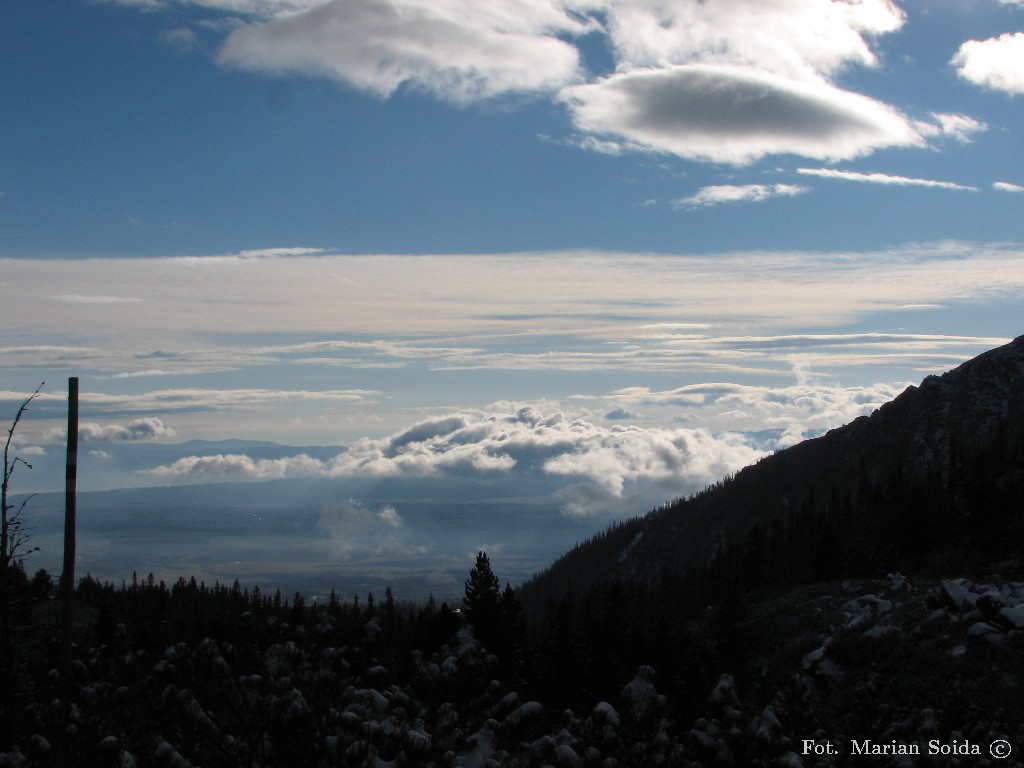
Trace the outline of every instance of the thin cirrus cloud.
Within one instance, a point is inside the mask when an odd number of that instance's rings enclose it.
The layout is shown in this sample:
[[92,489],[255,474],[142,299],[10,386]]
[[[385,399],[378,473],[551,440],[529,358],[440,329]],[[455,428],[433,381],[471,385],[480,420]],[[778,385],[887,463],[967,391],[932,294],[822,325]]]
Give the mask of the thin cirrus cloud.
[[[139,391],[130,393],[102,391],[91,376],[86,376],[91,385],[80,393],[82,413],[111,418],[141,414],[125,423],[100,423],[84,420],[79,429],[82,441],[139,441],[168,439],[177,434],[165,421],[172,414],[176,420],[193,414],[201,422],[209,422],[212,414],[226,415],[232,420],[244,413],[243,420],[252,420],[263,414],[281,414],[304,408],[323,411],[338,408],[364,408],[376,404],[379,394],[374,390],[279,390],[240,388],[182,388]],[[42,444],[62,443],[66,437],[65,425],[45,427],[64,416],[67,401],[66,394],[47,385],[33,402],[33,414],[44,428],[26,426],[21,431],[21,438]],[[18,405],[28,396],[23,392],[0,391],[0,403]]]
[[[1010,312],[1024,287],[1024,254],[1016,247],[945,242],[878,252],[850,253],[775,252],[676,256],[590,252],[403,257],[330,254],[216,258],[201,264],[170,259],[57,260],[5,259],[0,267],[25,298],[18,345],[0,348],[4,368],[33,384],[50,381],[34,412],[49,428],[63,416],[64,397],[52,389],[56,370],[83,377],[82,408],[100,423],[154,416],[184,433],[249,435],[263,439],[308,441],[314,433],[352,448],[331,465],[228,460],[167,465],[165,479],[282,476],[297,473],[428,471],[507,472],[523,463],[507,450],[480,450],[493,439],[492,424],[480,416],[444,433],[459,440],[413,434],[399,452],[374,436],[405,434],[427,392],[434,402],[475,409],[510,396],[504,375],[484,376],[485,371],[558,372],[565,382],[545,389],[547,413],[570,401],[589,425],[651,426],[680,420],[718,432],[760,430],[766,418],[782,418],[770,408],[673,410],[666,404],[605,399],[600,390],[574,401],[581,378],[566,371],[634,377],[631,383],[651,387],[650,372],[686,384],[695,380],[787,382],[800,369],[862,385],[909,372],[937,373],[1006,339],[859,334],[842,338],[829,331],[845,324],[872,325],[874,318],[916,307],[1006,306]],[[98,294],[112,282],[145,301],[132,306],[131,324],[113,334],[105,305],[68,305],[52,297],[67,293]],[[661,481],[656,473],[636,485],[624,480],[621,499],[592,478],[571,476],[567,458],[541,474],[577,487],[565,504],[576,504],[591,491],[612,507],[641,485],[653,494]],[[613,444],[641,437],[589,429],[593,465],[627,461]],[[229,369],[236,372],[190,386],[169,386],[165,374]],[[823,423],[794,411],[789,428],[794,435]],[[571,431],[566,425],[546,427],[538,422],[530,439]],[[486,388],[479,392],[451,387],[468,376]],[[25,393],[0,396],[17,407]],[[487,434],[471,440],[471,426]],[[380,367],[368,377],[363,366]]]
[[64,294],[66,295],[54,296],[56,300],[73,304],[90,304],[107,305],[130,304],[140,303],[141,299],[133,297],[123,297],[104,295],[96,295]]
[[[1017,296],[1024,287],[1024,261],[1018,248],[949,243],[865,253],[748,253],[673,256],[576,251],[545,254],[440,255],[411,258],[331,254],[212,260],[200,266],[178,260],[121,259],[95,260],[86,265],[72,259],[4,259],[0,264],[23,298],[21,344],[0,348],[0,359],[8,370],[73,369],[81,373],[125,382],[162,375],[220,371],[270,371],[283,365],[393,369],[417,366],[440,368],[680,369],[698,362],[690,352],[702,346],[691,337],[719,338],[745,322],[756,321],[766,333],[830,327],[909,305],[950,304]],[[176,409],[224,401],[225,406],[336,400],[361,401],[379,396],[379,382],[314,392],[290,386],[280,393],[243,386],[218,395],[203,387],[163,388],[138,405],[146,413],[157,413],[149,405]],[[132,305],[130,325],[112,326],[104,305],[69,305],[52,297],[66,285],[87,294],[113,281],[144,301]],[[902,183],[897,177],[870,177],[829,169],[807,169],[811,174],[849,180]],[[746,359],[719,355],[703,362],[720,366],[743,364]],[[531,291],[522,291],[523,275],[530,275]]]
[[1024,186],[1007,182],[994,182],[992,186],[995,190],[1004,192],[1017,193],[1024,192]]
[[82,393],[82,401],[92,409],[110,412],[182,412],[250,410],[303,402],[324,403],[361,403],[373,399],[377,392],[370,390],[325,390],[319,391],[299,390],[182,388],[156,390],[128,396],[98,392]]
[[915,186],[962,191],[978,191],[978,188],[953,182],[916,178],[880,173],[867,173],[825,168],[797,168],[797,174],[816,176],[821,178],[884,185],[907,186]]
[[721,346],[747,350],[762,349],[788,349],[815,348],[826,349],[834,347],[855,345],[876,350],[883,348],[897,349],[918,348],[940,349],[946,347],[954,347],[967,343],[974,343],[993,346],[1005,343],[1006,339],[929,334],[872,333],[839,333],[799,334],[723,337],[716,340]]

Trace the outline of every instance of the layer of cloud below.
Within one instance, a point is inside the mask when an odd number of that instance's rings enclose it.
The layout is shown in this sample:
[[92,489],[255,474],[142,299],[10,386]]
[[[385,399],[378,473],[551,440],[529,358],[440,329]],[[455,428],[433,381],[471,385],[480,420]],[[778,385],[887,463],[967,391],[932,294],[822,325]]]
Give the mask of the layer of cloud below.
[[[529,489],[529,476],[544,477],[548,486],[553,483],[564,513],[575,515],[641,512],[653,505],[699,489],[757,460],[765,453],[737,431],[714,434],[703,428],[646,428],[627,423],[605,426],[583,417],[567,417],[560,412],[548,415],[529,405],[512,412],[469,411],[426,419],[383,439],[362,438],[329,461],[303,455],[273,459],[256,459],[240,454],[184,457],[154,470],[155,475],[193,481],[220,478],[266,479],[296,476],[411,479],[428,477],[481,478],[517,473]],[[779,447],[795,443],[807,432],[833,427],[869,412],[898,393],[902,387],[881,385],[867,390],[806,384],[777,390],[721,384],[657,392],[644,388],[621,389],[605,398],[619,407],[610,414],[624,418],[627,407],[678,405],[680,410],[711,407],[737,423],[761,423],[785,431]]]
[[604,397],[618,408],[641,410],[655,408],[675,408],[684,413],[714,413],[716,423],[738,431],[750,429],[752,425],[781,431],[781,436],[775,444],[778,449],[788,447],[810,436],[847,423],[860,416],[869,414],[882,404],[895,398],[909,383],[881,383],[866,387],[843,387],[818,381],[810,366],[796,357],[793,364],[793,372],[799,382],[794,386],[773,388],[732,383],[712,383],[688,385],[670,390],[655,391],[645,387],[624,388]]
[[[132,420],[125,424],[101,424],[93,422],[83,422],[78,425],[78,437],[83,442],[105,442],[110,441],[121,442],[155,440],[175,437],[175,430],[168,426],[158,417],[145,417]],[[48,443],[63,443],[67,438],[67,428],[61,427],[46,432],[43,436],[41,442]]]

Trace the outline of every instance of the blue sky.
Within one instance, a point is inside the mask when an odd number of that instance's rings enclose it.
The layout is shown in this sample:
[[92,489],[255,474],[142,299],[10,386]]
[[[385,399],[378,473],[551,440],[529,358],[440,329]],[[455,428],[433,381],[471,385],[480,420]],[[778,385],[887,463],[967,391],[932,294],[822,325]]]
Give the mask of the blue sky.
[[[0,27],[0,397],[9,414],[43,379],[47,386],[17,436],[25,457],[59,456],[66,377],[80,376],[89,487],[280,477],[416,477],[498,475],[527,467],[564,482],[563,512],[622,514],[699,487],[763,454],[867,413],[906,387],[1020,334],[1024,282],[1024,2],[1003,0],[909,2],[817,0],[643,2],[639,0],[113,0],[92,2],[8,0]],[[103,445],[231,438],[340,447],[334,458],[189,451],[127,474]],[[63,479],[37,473],[21,483],[58,488]],[[749,434],[773,429],[769,444]]]

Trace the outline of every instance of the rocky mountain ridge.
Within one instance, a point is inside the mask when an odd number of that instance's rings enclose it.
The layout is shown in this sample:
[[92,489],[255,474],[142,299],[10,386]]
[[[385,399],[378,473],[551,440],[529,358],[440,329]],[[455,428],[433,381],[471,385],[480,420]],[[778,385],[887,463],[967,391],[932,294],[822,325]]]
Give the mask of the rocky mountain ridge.
[[[1024,335],[939,376],[930,376],[869,415],[768,457],[704,491],[607,530],[573,549],[523,588],[527,600],[538,594],[564,594],[568,588],[579,590],[605,579],[656,579],[661,573],[703,567],[728,552],[737,557],[759,547],[776,547],[779,556],[821,558],[830,544],[845,549],[840,566],[818,576],[840,577],[858,562],[873,570],[922,567],[941,553],[973,561],[986,558],[985,549],[994,543],[1005,550],[1019,546],[1019,539],[995,535],[1011,529],[1021,517],[1020,489],[1024,488]],[[813,551],[800,551],[800,536]]]

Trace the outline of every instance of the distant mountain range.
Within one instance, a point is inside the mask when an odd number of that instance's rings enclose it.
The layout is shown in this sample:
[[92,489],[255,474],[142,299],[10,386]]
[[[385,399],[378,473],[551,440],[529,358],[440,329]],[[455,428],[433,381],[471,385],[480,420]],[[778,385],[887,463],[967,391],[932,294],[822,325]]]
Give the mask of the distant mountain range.
[[[846,574],[872,575],[885,568],[919,568],[942,557],[975,561],[1018,546],[1024,479],[1024,341],[1024,336],[940,376],[930,376],[865,418],[773,454],[704,490],[595,534],[595,519],[561,515],[558,494],[564,479],[538,472],[451,477],[298,478],[256,482],[207,482],[80,493],[79,571],[117,580],[143,570],[172,580],[181,575],[275,586],[311,594],[334,587],[344,592],[380,591],[391,585],[404,600],[457,594],[476,550],[487,549],[503,582],[522,583],[526,603],[611,580],[650,580],[668,573],[721,579],[730,574],[749,583],[800,582]],[[208,456],[241,453],[256,460],[301,455],[327,460],[345,449],[338,446],[298,447],[248,440],[173,444],[105,443],[94,457],[85,448],[79,477],[90,478],[89,461],[115,466],[128,485],[153,482],[152,467],[172,463],[183,455]],[[27,568],[58,569],[63,493],[43,493],[32,499],[25,516],[40,552],[28,557]],[[51,472],[36,459],[36,474],[59,475],[55,453]],[[777,434],[760,435],[767,446]]]
[[[117,584],[136,573],[172,583],[180,576],[228,584],[238,578],[244,585],[302,593],[311,599],[335,589],[343,595],[382,594],[389,585],[402,600],[425,601],[432,593],[439,601],[459,597],[468,567],[479,549],[492,551],[503,579],[517,584],[543,568],[574,542],[587,537],[593,529],[593,520],[561,515],[549,488],[532,485],[525,496],[518,477],[499,476],[490,481],[467,479],[455,484],[447,478],[305,478],[128,488],[78,493],[78,573]],[[30,546],[41,548],[24,559],[30,574],[41,567],[56,575],[61,570],[64,493],[35,494],[28,502],[24,515]],[[267,447],[275,456],[280,445]]]
[[[877,765],[951,765],[963,755],[991,755],[1018,767],[1024,724],[1024,340],[1023,336],[905,392],[869,416],[769,456],[700,492],[594,534],[501,600],[504,636],[485,651],[450,611],[429,603],[403,623],[379,601],[387,583],[399,599],[461,598],[468,549],[492,549],[501,580],[525,578],[537,561],[547,562],[593,520],[557,514],[549,489],[523,482],[530,474],[463,480],[453,493],[451,478],[302,479],[142,488],[81,494],[79,573],[128,575],[119,606],[125,621],[114,621],[115,592],[87,580],[79,593],[110,602],[87,612],[96,642],[83,673],[82,730],[96,749],[143,748],[165,758],[177,748],[222,750],[243,740],[208,736],[253,722],[266,730],[268,710],[282,715],[270,732],[285,755],[315,743],[345,763],[363,764],[373,741],[387,757],[400,741],[446,753],[445,761],[477,766],[500,749],[524,764],[851,765],[848,755],[877,754]],[[311,596],[270,615],[270,582],[259,581],[264,602],[239,588],[207,589],[258,572]],[[33,534],[44,540],[60,521],[60,493],[32,499]],[[43,639],[23,646],[40,671],[53,668]],[[52,701],[52,676],[40,673],[34,690],[39,702]],[[306,715],[321,711],[331,718],[316,739]],[[414,627],[440,650],[425,654],[415,636]],[[158,588],[142,568],[168,578],[171,589]],[[50,637],[45,622],[32,621],[23,628]],[[135,726],[132,743],[121,727],[128,711]],[[377,603],[350,598],[372,587]],[[195,451],[221,451],[222,443],[195,446]],[[226,700],[233,711],[226,719],[215,714]],[[151,713],[152,691],[166,690]],[[173,580],[188,573],[205,585]]]
[[612,581],[651,580],[670,574],[740,579],[747,587],[765,583],[800,583],[828,577],[873,575],[885,569],[921,569],[938,563],[972,563],[1021,552],[1024,499],[1024,336],[983,354],[940,376],[929,376],[868,416],[769,456],[704,491],[604,531],[572,550],[522,588],[526,601],[584,593],[596,584]]

